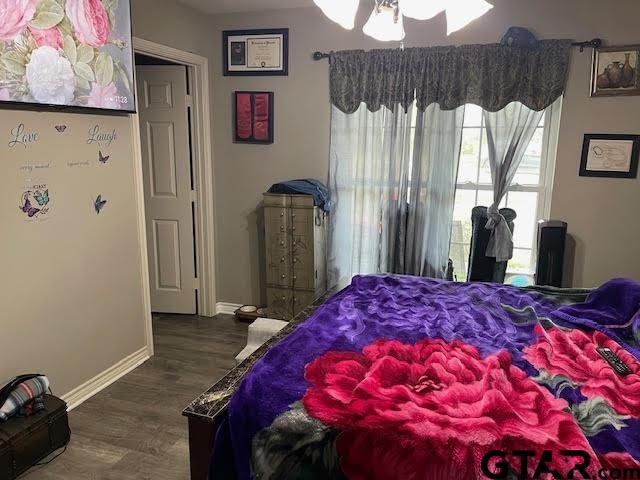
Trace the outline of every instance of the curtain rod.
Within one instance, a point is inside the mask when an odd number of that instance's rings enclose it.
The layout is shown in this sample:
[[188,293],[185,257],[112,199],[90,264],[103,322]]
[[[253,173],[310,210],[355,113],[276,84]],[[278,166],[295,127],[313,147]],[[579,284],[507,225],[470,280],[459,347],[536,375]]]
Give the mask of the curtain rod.
[[583,42],[575,42],[571,44],[575,47],[579,47],[580,48],[580,52],[583,52],[585,48],[592,48],[597,49],[603,46],[603,40],[599,38],[595,38],[591,40]]
[[[575,47],[579,47],[581,52],[583,52],[585,48],[592,48],[596,49],[602,47],[603,43],[603,40],[599,38],[596,38],[591,40],[582,42],[575,42],[571,44]],[[316,62],[330,57],[330,54],[318,51],[313,53],[313,58]]]

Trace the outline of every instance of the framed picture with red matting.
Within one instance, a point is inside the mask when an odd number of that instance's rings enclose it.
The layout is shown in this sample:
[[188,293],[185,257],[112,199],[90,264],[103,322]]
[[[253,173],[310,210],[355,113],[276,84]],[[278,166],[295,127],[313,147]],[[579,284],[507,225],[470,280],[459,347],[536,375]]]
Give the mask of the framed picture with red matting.
[[274,92],[257,92],[237,91],[234,97],[234,143],[261,144],[272,144],[274,141]]

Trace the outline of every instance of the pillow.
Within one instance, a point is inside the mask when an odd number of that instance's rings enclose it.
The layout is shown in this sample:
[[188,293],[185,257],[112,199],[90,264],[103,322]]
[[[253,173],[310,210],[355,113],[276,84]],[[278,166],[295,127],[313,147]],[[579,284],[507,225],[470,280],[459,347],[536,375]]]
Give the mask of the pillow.
[[0,423],[5,421],[19,412],[22,407],[37,398],[45,394],[49,388],[49,381],[47,377],[43,375],[25,379],[16,383],[15,381],[9,382],[8,386],[13,387],[8,394],[6,399],[0,408]]

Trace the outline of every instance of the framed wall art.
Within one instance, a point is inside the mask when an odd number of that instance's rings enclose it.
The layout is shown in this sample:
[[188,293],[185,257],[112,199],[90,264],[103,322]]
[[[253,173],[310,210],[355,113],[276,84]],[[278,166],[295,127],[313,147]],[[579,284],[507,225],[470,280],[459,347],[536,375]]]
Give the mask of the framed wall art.
[[288,53],[289,29],[262,29],[260,30],[245,30],[223,31],[223,38],[224,76],[288,76]]
[[272,144],[274,140],[274,92],[235,92],[234,99],[234,143],[260,144]]
[[133,55],[131,25],[130,0],[104,0],[100,1],[80,0],[31,0],[7,3],[4,8],[12,14],[4,14],[0,28],[0,104],[32,104],[50,106],[64,106],[135,112],[133,81]]
[[640,156],[640,135],[593,134],[587,134],[584,138],[583,150],[579,176],[592,177],[629,178],[636,178]]
[[594,50],[591,87],[591,97],[606,96],[640,95],[640,44],[631,46],[598,48]]

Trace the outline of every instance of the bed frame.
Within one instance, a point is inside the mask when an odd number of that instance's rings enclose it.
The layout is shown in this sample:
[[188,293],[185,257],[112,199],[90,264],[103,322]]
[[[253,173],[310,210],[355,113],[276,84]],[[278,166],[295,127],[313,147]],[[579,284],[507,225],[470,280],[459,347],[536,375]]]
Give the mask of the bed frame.
[[230,400],[237,390],[243,378],[271,347],[289,334],[301,323],[305,321],[331,296],[338,290],[332,289],[305,309],[277,334],[215,384],[193,401],[183,410],[182,415],[188,419],[191,480],[208,480],[210,461],[216,433],[222,421],[226,417]]

